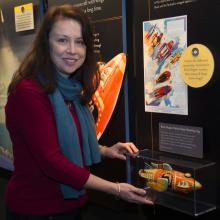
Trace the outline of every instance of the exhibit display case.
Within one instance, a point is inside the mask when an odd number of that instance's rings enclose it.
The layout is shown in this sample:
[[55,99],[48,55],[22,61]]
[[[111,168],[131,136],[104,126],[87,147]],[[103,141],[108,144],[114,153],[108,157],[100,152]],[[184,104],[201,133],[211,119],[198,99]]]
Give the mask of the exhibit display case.
[[194,216],[198,216],[216,209],[216,163],[193,158],[185,157],[163,152],[153,152],[150,150],[146,149],[140,151],[137,155],[133,156],[127,155],[127,181],[136,186],[146,189],[147,195],[152,198],[156,204],[172,209]]

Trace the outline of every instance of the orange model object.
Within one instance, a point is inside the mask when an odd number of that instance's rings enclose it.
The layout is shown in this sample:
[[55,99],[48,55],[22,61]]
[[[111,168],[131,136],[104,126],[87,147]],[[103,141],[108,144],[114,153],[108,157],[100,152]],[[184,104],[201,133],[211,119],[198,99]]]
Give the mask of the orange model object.
[[122,83],[124,75],[126,64],[126,56],[124,53],[120,53],[108,62],[106,64],[100,65],[100,69],[101,77],[100,84],[98,88],[92,98],[93,104],[97,111],[96,126],[96,130],[97,138],[99,139],[104,131],[110,119],[116,104]]
[[151,163],[151,167],[146,169],[140,169],[139,171],[139,175],[144,178],[146,179],[146,185],[151,188],[157,191],[161,192],[165,191],[169,188],[174,191],[186,193],[188,193],[194,190],[202,189],[202,185],[192,177],[190,173],[186,173],[175,170],[174,171],[170,165],[166,163],[160,164]]

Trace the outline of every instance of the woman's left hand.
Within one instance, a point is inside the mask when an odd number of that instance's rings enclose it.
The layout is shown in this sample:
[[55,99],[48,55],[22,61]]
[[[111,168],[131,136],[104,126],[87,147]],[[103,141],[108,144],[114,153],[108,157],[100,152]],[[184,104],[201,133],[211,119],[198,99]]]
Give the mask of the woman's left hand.
[[126,160],[126,155],[127,153],[132,154],[134,154],[138,152],[139,151],[137,147],[131,142],[129,142],[123,143],[119,142],[114,145],[110,147],[101,147],[100,151],[102,156],[110,158],[118,158],[116,159]]

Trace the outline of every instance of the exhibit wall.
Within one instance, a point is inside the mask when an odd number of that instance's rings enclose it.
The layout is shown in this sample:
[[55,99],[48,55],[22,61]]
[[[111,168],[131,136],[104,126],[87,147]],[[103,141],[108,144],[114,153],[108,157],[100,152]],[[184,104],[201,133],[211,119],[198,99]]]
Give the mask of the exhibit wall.
[[[38,25],[41,11],[39,9],[39,1],[37,0],[27,1],[29,0],[18,0],[10,1],[0,0],[0,219],[5,219],[4,196],[5,189],[9,178],[13,169],[13,161],[11,141],[7,130],[5,124],[5,117],[4,108],[6,103],[7,97],[7,88],[13,74],[15,72],[26,53],[30,47],[32,41]],[[22,20],[17,19],[17,25],[20,25],[20,27],[16,26],[15,18],[18,18],[21,13],[20,6],[15,12],[15,7],[19,6],[24,5],[29,9],[19,18],[22,18],[27,15],[26,20],[27,22],[23,27],[21,23]],[[22,32],[22,28],[27,29]],[[26,5],[31,3],[33,5]]]
[[[39,20],[38,1],[22,1],[17,0],[15,1],[0,1],[0,11],[1,15],[0,28],[0,85],[0,167],[11,170],[13,169],[12,158],[13,160],[12,152],[11,143],[9,135],[5,126],[5,117],[4,108],[6,103],[7,97],[7,88],[13,74],[18,67],[25,54],[29,48]],[[16,6],[25,5],[29,3],[32,3],[31,8],[33,9],[27,10],[28,15],[27,20],[27,24],[28,26],[24,27],[21,26],[21,20],[17,19],[20,13],[14,10]],[[26,30],[17,29],[16,23],[22,28],[26,28]],[[33,17],[30,16],[33,15]]]
[[[186,158],[212,161],[218,165],[212,171],[212,175],[206,176],[206,178],[211,178],[212,182],[216,182],[216,192],[217,206],[219,206],[220,190],[219,192],[220,179],[218,174],[220,166],[218,128],[220,121],[219,113],[220,109],[217,99],[220,93],[219,89],[220,81],[219,73],[220,69],[219,62],[219,54],[220,48],[218,40],[219,31],[217,18],[220,12],[219,2],[216,0],[211,1],[201,0],[186,1],[172,0],[158,1],[144,0],[130,1],[127,14],[133,14],[128,17],[128,22],[133,24],[128,27],[128,36],[129,46],[128,51],[130,60],[129,64],[129,82],[130,112],[130,127],[135,126],[131,135],[140,149],[148,149],[152,152],[164,152],[179,158]],[[191,44],[195,50],[200,52],[200,57],[195,59],[200,63],[197,65],[194,58],[184,59],[184,52],[190,49]],[[180,74],[190,75],[191,84]],[[181,63],[185,62],[185,72],[180,70]],[[187,132],[197,133],[200,134],[195,136]],[[208,80],[201,77],[202,74],[206,75]],[[202,47],[206,49],[202,55]]]

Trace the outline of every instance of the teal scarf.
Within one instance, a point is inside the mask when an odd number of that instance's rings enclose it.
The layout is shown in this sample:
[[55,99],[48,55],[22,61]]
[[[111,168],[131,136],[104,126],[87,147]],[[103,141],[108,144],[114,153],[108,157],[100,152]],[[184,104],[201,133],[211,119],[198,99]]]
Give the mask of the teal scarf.
[[[72,162],[82,167],[84,162],[87,166],[100,162],[100,153],[99,153],[97,137],[96,136],[95,125],[93,117],[87,106],[81,104],[79,99],[79,95],[82,89],[81,83],[72,77],[67,79],[63,77],[59,74],[56,74],[57,88],[53,94],[49,95],[54,111],[57,129],[58,134],[58,138],[62,153]],[[80,141],[77,133],[77,129],[70,111],[69,110],[64,101],[65,100],[72,101],[75,108],[78,119],[80,124],[82,136],[83,154],[83,159],[80,147]],[[61,190],[65,199],[68,198],[77,198],[86,192],[83,189],[79,190],[73,188],[67,185],[61,184]]]

